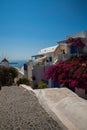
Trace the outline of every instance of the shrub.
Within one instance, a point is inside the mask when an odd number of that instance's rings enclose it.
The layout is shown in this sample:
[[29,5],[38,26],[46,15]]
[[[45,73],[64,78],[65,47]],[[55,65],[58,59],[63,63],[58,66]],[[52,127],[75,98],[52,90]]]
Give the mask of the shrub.
[[40,81],[38,84],[38,89],[42,89],[47,88],[46,82],[45,84],[43,81]]
[[26,78],[21,78],[17,81],[17,85],[23,84],[28,85],[30,85],[30,83],[28,79]]
[[43,81],[38,82],[40,83],[34,85],[33,88],[34,89],[42,89],[47,88],[47,84]]
[[35,84],[35,86],[34,84],[32,88],[34,89],[38,89],[38,84]]

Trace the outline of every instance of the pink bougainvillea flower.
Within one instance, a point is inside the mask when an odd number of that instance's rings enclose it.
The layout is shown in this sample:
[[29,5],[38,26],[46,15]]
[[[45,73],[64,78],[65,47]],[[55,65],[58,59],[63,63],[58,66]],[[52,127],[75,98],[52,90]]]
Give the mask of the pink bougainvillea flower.
[[82,74],[82,77],[87,79],[87,74]]
[[70,88],[71,87],[86,88],[87,88],[87,57],[83,56],[85,57],[81,56],[83,57],[78,57],[80,58],[77,57],[71,58],[65,61],[58,63],[60,64],[50,66],[47,71],[46,73],[46,77],[47,79],[51,79],[55,81],[60,84],[68,84]]
[[78,81],[74,80],[72,82],[71,80],[70,87],[77,87],[78,85]]
[[85,47],[85,43],[83,42],[81,38],[71,38],[71,37],[67,39],[66,42],[68,44],[73,45],[77,47],[81,47],[84,48]]

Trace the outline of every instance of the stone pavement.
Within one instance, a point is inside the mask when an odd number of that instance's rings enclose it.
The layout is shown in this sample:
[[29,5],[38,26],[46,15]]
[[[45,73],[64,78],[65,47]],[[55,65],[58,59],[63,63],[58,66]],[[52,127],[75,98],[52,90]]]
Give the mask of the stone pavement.
[[63,130],[62,124],[61,126],[60,124],[62,123],[58,123],[51,118],[47,113],[41,106],[38,101],[38,100],[35,95],[32,91],[28,91],[25,89],[21,87],[11,86],[13,87],[3,87],[1,91],[0,92],[0,130]]

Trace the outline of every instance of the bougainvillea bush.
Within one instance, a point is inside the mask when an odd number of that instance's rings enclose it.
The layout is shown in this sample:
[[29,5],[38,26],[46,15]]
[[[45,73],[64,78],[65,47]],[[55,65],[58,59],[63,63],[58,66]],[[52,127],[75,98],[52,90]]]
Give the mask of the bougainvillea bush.
[[47,79],[51,79],[58,83],[58,84],[62,84],[67,87],[67,86],[71,88],[76,88],[74,87],[81,88],[87,88],[87,58],[86,56],[82,57],[84,56],[80,57],[73,57],[65,61],[61,61],[59,64],[50,66],[47,71],[46,73],[46,77]]
[[79,47],[84,48],[85,46],[85,45],[84,41],[80,38],[75,38],[69,37],[66,41],[66,42],[68,45],[72,45],[76,47]]

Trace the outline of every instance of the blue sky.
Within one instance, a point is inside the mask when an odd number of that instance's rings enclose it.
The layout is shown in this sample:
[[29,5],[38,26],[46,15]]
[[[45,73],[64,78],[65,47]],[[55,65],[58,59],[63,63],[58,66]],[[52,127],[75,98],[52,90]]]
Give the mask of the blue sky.
[[86,30],[87,30],[87,0],[0,0],[0,59],[4,58],[2,57],[6,57],[9,59],[28,59],[33,55],[34,55],[41,49],[47,47],[53,46],[57,44],[57,41],[63,40],[67,37],[65,36]]

